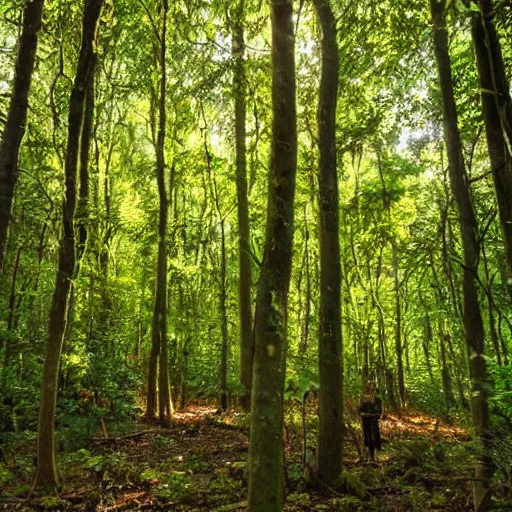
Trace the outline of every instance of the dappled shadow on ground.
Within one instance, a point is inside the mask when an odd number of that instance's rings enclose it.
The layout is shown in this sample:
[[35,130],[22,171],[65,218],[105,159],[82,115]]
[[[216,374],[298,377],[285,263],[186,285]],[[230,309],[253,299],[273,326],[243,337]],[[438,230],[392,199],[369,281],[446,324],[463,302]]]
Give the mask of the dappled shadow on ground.
[[412,411],[402,415],[394,414],[388,414],[383,417],[381,421],[381,427],[383,432],[391,439],[395,439],[406,438],[412,436],[422,436],[431,437],[439,439],[461,441],[468,441],[470,438],[466,429],[443,422],[438,418],[432,417],[416,411]]
[[[170,428],[163,428],[153,425],[138,424],[132,434],[106,439],[99,434],[91,440],[89,448],[61,454],[59,463],[63,477],[63,487],[58,497],[40,496],[25,503],[20,490],[30,482],[7,480],[3,486],[0,510],[117,511],[128,510],[225,511],[246,510],[248,433],[248,417],[240,412],[222,416],[215,415],[215,408],[204,404],[197,404],[175,414]],[[470,510],[472,463],[467,434],[463,429],[443,423],[429,416],[414,414],[399,416],[390,414],[382,420],[383,437],[387,440],[375,463],[362,462],[358,457],[354,442],[347,440],[345,478],[336,490],[323,486],[315,487],[302,471],[301,454],[296,448],[300,443],[301,430],[297,428],[294,437],[287,448],[286,479],[288,490],[287,511],[358,511],[393,512],[421,510],[449,510],[453,512]],[[316,418],[310,418],[307,427],[314,438]]]

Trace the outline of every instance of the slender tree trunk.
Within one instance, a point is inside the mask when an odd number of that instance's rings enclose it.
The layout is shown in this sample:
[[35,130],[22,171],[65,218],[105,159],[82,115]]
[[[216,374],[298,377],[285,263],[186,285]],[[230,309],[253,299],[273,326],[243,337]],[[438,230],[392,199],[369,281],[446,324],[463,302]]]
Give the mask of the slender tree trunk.
[[[395,313],[395,349],[397,365],[397,374],[400,403],[405,403],[405,388],[403,364],[403,350],[401,338],[401,314],[400,291],[399,274],[398,251],[394,237],[391,241],[392,251],[392,262],[394,274]],[[380,152],[377,153],[379,173],[382,187],[383,202],[390,224],[392,221],[391,207],[385,182],[384,173]]]
[[[312,289],[309,250],[309,236],[310,238],[309,230],[306,223],[304,238],[305,236],[304,259],[305,271],[306,289],[304,305],[304,315],[302,324],[300,325],[301,331],[301,336],[300,353],[304,356],[306,355],[309,343],[309,337],[311,314],[311,295]],[[307,222],[305,214],[305,223]]]
[[[484,331],[478,296],[477,279],[479,247],[477,238],[478,228],[466,178],[466,174],[459,131],[456,106],[454,97],[450,59],[448,47],[448,36],[444,18],[445,1],[431,0],[431,7],[434,26],[434,47],[440,82],[443,106],[444,132],[448,157],[451,187],[458,207],[460,227],[462,238],[464,266],[463,273],[464,322],[469,361],[469,367],[472,389],[472,412],[475,429],[487,453],[488,450],[490,423],[487,395],[487,386],[489,382],[484,354]],[[479,480],[474,483],[474,504],[476,512],[488,510],[490,503],[490,479],[493,473],[492,465],[488,455],[484,455],[476,467],[476,475]]]
[[292,0],[272,0],[272,48],[273,80],[272,87],[273,125],[271,170],[269,176],[266,239],[258,290],[255,326],[255,350],[251,407],[251,430],[249,454],[249,485],[248,508],[249,512],[280,512],[283,507],[283,450],[282,439],[283,417],[283,400],[286,360],[287,314],[287,300],[291,273],[295,186],[297,162],[296,97]]
[[15,186],[17,181],[19,153],[22,140],[25,133],[28,107],[28,99],[38,42],[38,33],[41,25],[44,0],[25,0],[22,30],[18,50],[12,96],[0,147],[0,273],[3,266]]
[[80,263],[85,250],[88,233],[89,211],[89,167],[91,143],[93,132],[93,128],[95,105],[95,89],[94,85],[97,56],[93,54],[88,80],[85,103],[85,108],[80,145],[79,199],[77,211],[77,228],[78,233],[77,252],[77,268],[76,272],[78,276]]
[[16,288],[21,256],[23,248],[21,245],[17,251],[12,272],[11,285],[9,296],[7,318],[7,330],[4,345],[4,352],[3,371],[1,388],[5,390],[6,371],[9,366],[12,354],[13,337],[14,335],[13,330],[16,302]]
[[425,358],[425,362],[431,383],[434,384],[434,378],[431,360],[430,353],[430,348],[432,341],[432,328],[431,323],[430,316],[426,310],[425,317],[425,322],[423,342],[423,347]]
[[[370,287],[370,292],[373,299],[372,305],[376,308],[377,312],[378,340],[377,354],[378,364],[378,376],[379,386],[385,388],[388,395],[388,399],[392,408],[396,411],[397,407],[392,385],[387,381],[388,379],[387,364],[387,351],[386,349],[387,343],[385,327],[385,319],[384,312],[379,295],[379,282],[377,277],[375,285],[374,287],[371,278],[371,274],[370,261],[367,262]],[[382,255],[382,248],[380,248],[378,258],[378,267],[381,267]]]
[[57,393],[58,372],[65,328],[69,293],[75,265],[75,250],[74,217],[76,201],[76,183],[80,136],[84,112],[85,94],[91,60],[93,59],[96,31],[103,0],[85,0],[83,19],[82,38],[77,70],[71,94],[68,123],[68,137],[65,162],[65,196],[63,206],[63,223],[55,288],[49,316],[48,340],[43,371],[38,429],[37,450],[37,469],[34,483],[35,487],[40,485],[55,487],[59,484],[55,461],[54,438],[54,421]]
[[85,250],[88,232],[89,186],[89,159],[93,127],[94,113],[95,106],[94,97],[95,92],[94,87],[94,82],[97,56],[93,54],[91,61],[87,80],[83,122],[80,137],[79,176],[79,195],[77,207],[75,214],[77,232],[76,247],[76,259],[69,300],[63,351],[66,355],[70,349],[66,342],[73,334],[73,327],[75,307],[76,292],[74,282],[80,273],[81,263]]
[[[455,281],[453,277],[453,271],[449,254],[449,241],[447,235],[447,224],[449,197],[449,191],[445,187],[445,202],[440,211],[440,228],[441,234],[443,270],[449,286],[449,297],[447,298],[444,292],[444,286],[441,282],[437,274],[433,260],[430,263],[441,305],[450,303],[454,314],[457,316],[457,331],[464,328],[463,321],[463,313],[457,295],[455,288]],[[461,406],[465,409],[469,409],[469,404],[464,393],[464,389],[462,379],[466,371],[466,365],[461,361],[461,357],[455,352],[449,327],[445,332],[445,339],[451,359],[454,371],[459,399]]]
[[228,394],[227,385],[228,363],[229,348],[228,329],[227,306],[227,269],[226,246],[225,221],[223,218],[221,221],[221,250],[220,273],[221,286],[220,287],[220,308],[221,320],[222,342],[221,348],[220,385],[220,410],[224,412],[228,409]]
[[[512,141],[512,104],[510,97],[510,89],[506,76],[500,44],[492,19],[491,4],[490,0],[479,0],[482,13],[473,15],[472,26],[472,38],[475,51],[481,95],[482,109],[486,133],[488,152],[492,168],[499,215],[505,246],[508,268],[508,278],[512,278],[512,162],[510,145]],[[511,140],[507,141],[507,133],[510,134]]]
[[158,261],[156,295],[159,299],[155,301],[155,314],[157,318],[156,324],[158,333],[160,347],[159,362],[159,384],[158,388],[159,418],[162,425],[168,425],[173,411],[170,390],[168,362],[167,315],[167,256],[166,247],[169,201],[166,189],[165,178],[166,99],[166,47],[168,0],[162,0],[162,27],[160,39],[160,52],[159,59],[161,75],[160,80],[159,113],[159,121],[156,152],[157,158],[157,166],[156,170],[160,203],[159,224]]
[[450,253],[453,249],[453,242],[450,236],[451,231],[448,217],[450,201],[449,185],[445,174],[444,179],[444,187],[445,199],[444,204],[440,205],[441,224],[442,244],[443,267],[450,290],[450,296],[454,313],[458,316],[461,325],[463,326],[463,312],[459,297],[456,291],[456,285],[454,277],[452,262],[450,257]]
[[46,233],[48,228],[48,221],[43,224],[39,240],[37,251],[37,262],[36,273],[33,286],[29,296],[28,309],[31,313],[27,319],[29,341],[32,343],[36,340],[36,332],[41,324],[39,316],[34,308],[36,294],[39,288],[39,283],[41,272],[41,267],[44,254]]
[[147,421],[152,422],[156,419],[157,398],[157,389],[158,363],[160,351],[160,341],[158,319],[158,311],[160,310],[159,301],[158,285],[156,279],[155,284],[155,298],[153,308],[151,347],[148,363],[147,384],[146,411],[146,417]]
[[320,168],[319,177],[320,241],[320,316],[319,343],[319,423],[318,446],[318,476],[328,485],[332,485],[341,472],[343,432],[343,372],[341,318],[341,273],[339,231],[339,209],[335,135],[339,61],[335,21],[330,0],[313,0],[322,29],[322,67],[319,96],[318,115]]
[[181,385],[181,410],[185,409],[187,397],[188,372],[189,362],[189,346],[191,337],[190,334],[186,334],[184,341],[183,348],[183,367]]
[[250,251],[250,233],[247,182],[246,149],[246,78],[244,56],[244,0],[237,0],[234,15],[233,40],[234,76],[233,80],[235,99],[235,133],[236,155],[236,174],[239,241],[239,297],[240,319],[240,377],[243,390],[242,405],[245,410],[250,410],[250,395],[252,382],[253,340],[252,332],[251,291],[252,275]]
[[[203,131],[204,139],[204,146],[210,191],[219,221],[221,233],[221,249],[219,271],[219,312],[221,324],[221,339],[220,378],[219,401],[219,410],[223,412],[227,410],[228,406],[228,394],[227,385],[228,363],[229,347],[228,328],[227,305],[227,269],[225,215],[222,213],[221,200],[218,189],[215,174],[212,169],[211,163],[213,158],[208,147],[208,140],[206,128],[206,116],[203,108],[202,113],[205,124]],[[212,252],[212,265],[215,265],[215,258]]]
[[485,244],[482,242],[482,256],[486,281],[486,291],[488,315],[489,330],[492,344],[498,365],[501,366],[502,362],[498,332],[496,328],[495,310],[492,289],[493,280],[490,276],[489,267],[485,249]]
[[443,330],[442,326],[442,322],[443,321],[439,320],[439,344],[440,348],[441,368],[441,374],[444,397],[447,410],[451,409],[455,403],[453,392],[452,381],[447,362],[445,345],[446,341],[446,335]]
[[395,307],[395,346],[397,362],[397,376],[399,396],[401,405],[405,403],[405,386],[403,362],[402,328],[402,318],[400,294],[399,272],[398,251],[395,240],[392,244],[393,259],[394,279]]

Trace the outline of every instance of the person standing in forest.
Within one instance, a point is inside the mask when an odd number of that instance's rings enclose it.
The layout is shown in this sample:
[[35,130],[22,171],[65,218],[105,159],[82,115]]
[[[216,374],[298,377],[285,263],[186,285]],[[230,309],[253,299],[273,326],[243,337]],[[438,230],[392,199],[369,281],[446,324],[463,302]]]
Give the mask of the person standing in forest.
[[362,398],[359,410],[362,421],[364,445],[368,448],[370,455],[370,460],[374,460],[375,449],[380,450],[381,448],[381,441],[379,424],[379,420],[382,413],[382,402],[378,395],[375,383],[371,381],[367,381],[365,388],[365,392]]

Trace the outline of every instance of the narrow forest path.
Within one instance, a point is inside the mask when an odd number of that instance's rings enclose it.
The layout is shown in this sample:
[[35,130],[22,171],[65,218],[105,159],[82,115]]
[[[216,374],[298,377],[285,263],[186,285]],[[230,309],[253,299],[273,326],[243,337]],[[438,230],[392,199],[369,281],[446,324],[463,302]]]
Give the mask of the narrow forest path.
[[[59,497],[41,497],[25,503],[22,496],[29,482],[12,481],[0,485],[0,510],[44,510],[102,512],[131,510],[154,511],[241,511],[246,509],[248,432],[245,426],[246,416],[235,413],[221,417],[215,414],[215,408],[205,405],[195,405],[175,414],[171,427],[164,429],[151,425],[137,424],[139,430],[127,435],[105,439],[98,434],[91,442],[89,448],[70,453],[61,453],[59,464],[63,480],[63,487]],[[301,454],[297,449],[301,442],[298,430],[288,434],[286,467],[288,494],[286,511],[351,511],[408,512],[418,510],[449,510],[453,512],[471,510],[471,484],[472,464],[469,437],[464,430],[421,414],[407,414],[402,416],[388,415],[382,419],[382,432],[385,443],[374,464],[359,461],[354,443],[347,439],[344,492],[326,488],[297,490],[301,480]]]

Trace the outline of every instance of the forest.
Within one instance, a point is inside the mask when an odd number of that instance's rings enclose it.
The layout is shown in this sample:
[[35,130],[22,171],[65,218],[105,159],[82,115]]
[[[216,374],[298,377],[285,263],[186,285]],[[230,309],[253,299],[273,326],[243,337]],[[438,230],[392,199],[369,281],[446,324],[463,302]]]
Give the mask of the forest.
[[512,67],[512,3],[505,0],[0,0],[0,511],[308,511],[383,512],[512,510]]

